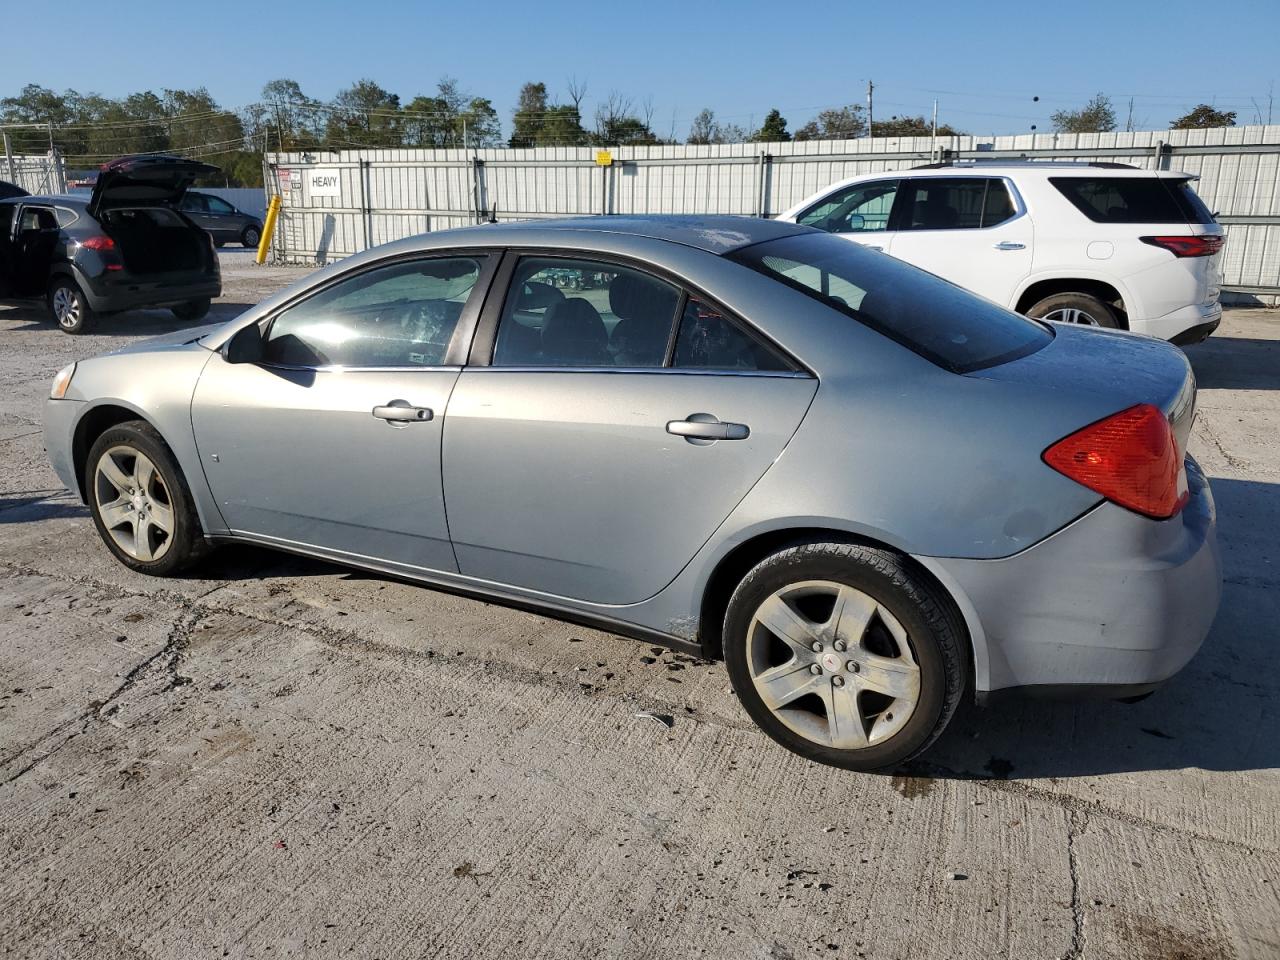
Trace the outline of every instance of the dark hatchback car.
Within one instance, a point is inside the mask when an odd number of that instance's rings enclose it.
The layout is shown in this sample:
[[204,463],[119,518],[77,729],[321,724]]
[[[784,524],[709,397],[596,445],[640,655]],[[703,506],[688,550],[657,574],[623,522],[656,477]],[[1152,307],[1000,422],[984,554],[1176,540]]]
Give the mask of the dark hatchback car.
[[239,243],[246,247],[255,248],[259,245],[263,223],[256,217],[240,210],[221,197],[189,189],[184,196],[180,208],[184,215],[209,233],[218,247],[226,243]]
[[53,318],[65,333],[85,333],[99,316],[145,307],[169,307],[180,320],[196,320],[209,311],[210,301],[221,293],[220,267],[211,237],[179,210],[186,189],[196,178],[217,173],[217,168],[174,156],[125,157],[103,167],[90,198],[67,196],[27,196],[0,200],[0,299],[46,298]]

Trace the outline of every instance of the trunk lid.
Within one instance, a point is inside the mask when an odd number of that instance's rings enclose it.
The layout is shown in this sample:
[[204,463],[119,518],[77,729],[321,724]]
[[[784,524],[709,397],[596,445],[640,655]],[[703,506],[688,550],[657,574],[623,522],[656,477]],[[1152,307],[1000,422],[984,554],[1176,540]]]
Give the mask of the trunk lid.
[[[1112,414],[1141,403],[1150,403],[1163,411],[1170,421],[1181,452],[1186,452],[1195,410],[1196,384],[1190,363],[1180,349],[1164,341],[1141,335],[1054,323],[1054,340],[1035,353],[1001,365],[973,372],[965,376],[1038,387],[1061,394],[1064,404],[1085,394],[1102,401],[1101,407]],[[1078,426],[1082,427],[1097,418],[1091,416]]]
[[87,211],[94,216],[103,210],[131,206],[157,206],[176,207],[189,186],[198,178],[218,174],[219,168],[197,161],[174,156],[153,155],[121,158],[104,165],[98,175]]

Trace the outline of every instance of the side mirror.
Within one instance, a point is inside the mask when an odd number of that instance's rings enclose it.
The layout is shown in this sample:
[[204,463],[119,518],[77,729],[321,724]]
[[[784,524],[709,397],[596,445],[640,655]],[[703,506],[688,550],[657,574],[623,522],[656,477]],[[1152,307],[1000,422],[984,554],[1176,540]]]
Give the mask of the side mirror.
[[847,216],[843,229],[838,232],[855,232],[863,230],[865,225],[865,220],[863,215],[852,213]]
[[224,355],[226,362],[234,364],[247,363],[261,363],[265,355],[265,348],[263,334],[257,323],[246,326],[238,331],[227,343],[224,349]]

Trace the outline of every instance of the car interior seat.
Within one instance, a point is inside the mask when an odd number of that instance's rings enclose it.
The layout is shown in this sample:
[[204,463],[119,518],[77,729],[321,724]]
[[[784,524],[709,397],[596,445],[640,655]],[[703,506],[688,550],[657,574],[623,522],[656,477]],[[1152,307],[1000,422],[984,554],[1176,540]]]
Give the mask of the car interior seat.
[[541,334],[542,362],[584,366],[607,365],[611,363],[608,350],[609,334],[599,313],[585,298],[570,297],[550,307],[546,313]]
[[609,287],[610,310],[619,319],[612,332],[609,345],[618,366],[662,366],[678,297],[677,292],[665,284],[632,274],[620,273],[614,278]]

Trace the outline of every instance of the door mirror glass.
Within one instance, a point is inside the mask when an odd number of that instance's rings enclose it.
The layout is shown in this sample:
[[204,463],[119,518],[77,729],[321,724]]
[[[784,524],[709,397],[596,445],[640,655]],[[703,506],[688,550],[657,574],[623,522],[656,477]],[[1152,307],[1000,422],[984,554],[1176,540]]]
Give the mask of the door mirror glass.
[[225,358],[228,363],[238,364],[243,363],[260,363],[264,355],[262,331],[256,322],[241,329],[228,341],[225,350]]

